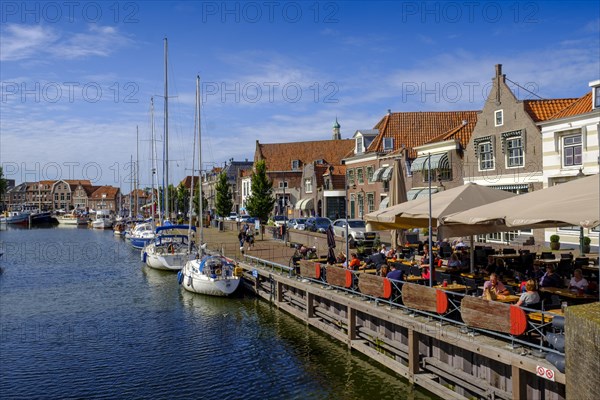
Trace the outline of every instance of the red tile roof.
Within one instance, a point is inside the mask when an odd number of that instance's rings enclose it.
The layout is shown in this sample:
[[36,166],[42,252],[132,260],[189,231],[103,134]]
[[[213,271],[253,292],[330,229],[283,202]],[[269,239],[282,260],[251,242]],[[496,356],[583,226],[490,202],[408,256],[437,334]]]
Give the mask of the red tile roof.
[[562,99],[554,99],[532,100],[523,100],[524,108],[526,112],[530,115],[534,122],[538,122],[550,119],[555,114],[567,107],[578,99],[573,98],[566,98]]
[[553,115],[548,119],[558,119],[587,113],[592,111],[592,93],[591,91]]
[[103,194],[106,194],[106,199],[110,199],[111,200],[116,199],[116,197],[119,191],[119,188],[114,187],[110,186],[101,186],[91,194],[91,199],[97,200],[95,199],[101,199],[103,198]]
[[[368,148],[368,152],[383,152],[383,138],[393,137],[394,147],[392,151],[396,151],[404,146],[408,151],[408,157],[415,158],[417,153],[412,148],[428,143],[437,137],[457,138],[465,148],[469,141],[475,125],[478,111],[448,111],[446,112],[403,112],[387,114],[375,127],[380,133]],[[466,126],[462,121],[467,121]]]
[[317,160],[323,159],[326,163],[335,165],[340,164],[342,159],[354,148],[355,141],[351,139],[346,139],[342,140],[330,140],[264,144],[260,144],[257,140],[254,161],[256,162],[262,159],[266,160],[267,171],[290,171],[292,168],[292,160],[300,160],[299,172],[301,172],[303,166],[311,163]]

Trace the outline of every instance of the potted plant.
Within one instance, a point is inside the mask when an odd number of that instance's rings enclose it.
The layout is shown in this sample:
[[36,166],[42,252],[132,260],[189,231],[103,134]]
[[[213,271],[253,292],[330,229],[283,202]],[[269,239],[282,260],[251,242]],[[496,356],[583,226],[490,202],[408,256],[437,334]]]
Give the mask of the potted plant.
[[590,247],[591,241],[590,237],[584,236],[583,241],[583,247],[582,249],[584,254],[586,253],[590,253],[591,251]]
[[550,249],[553,250],[559,250],[560,248],[560,241],[559,243],[560,238],[559,235],[554,234],[550,236]]

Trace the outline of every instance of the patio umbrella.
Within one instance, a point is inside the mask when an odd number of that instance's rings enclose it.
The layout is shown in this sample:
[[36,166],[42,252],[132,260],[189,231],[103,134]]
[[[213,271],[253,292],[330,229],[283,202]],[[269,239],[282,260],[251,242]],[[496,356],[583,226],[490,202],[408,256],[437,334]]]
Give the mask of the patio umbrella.
[[327,262],[330,264],[335,264],[336,261],[335,250],[334,250],[336,246],[335,237],[332,225],[330,224],[326,231],[328,250]]
[[[397,158],[394,162],[389,197],[388,207],[390,207],[407,201],[407,195],[403,171],[401,165],[401,160]],[[405,242],[404,231],[400,231],[397,229],[391,229],[391,245],[394,249],[398,244],[398,242],[403,243]]]
[[[516,194],[472,183],[468,183],[461,186],[436,193],[431,196],[432,226],[439,226],[442,217],[478,206],[495,202],[516,196]],[[429,226],[429,198],[420,198],[409,201],[378,211],[366,215],[365,219],[372,230],[408,228],[424,228]]]
[[600,225],[600,188],[598,175],[588,176],[544,189],[524,194],[489,205],[485,205],[454,214],[445,215],[443,219],[444,232],[463,235],[506,231],[518,229],[528,229],[567,226],[578,226],[590,228]]

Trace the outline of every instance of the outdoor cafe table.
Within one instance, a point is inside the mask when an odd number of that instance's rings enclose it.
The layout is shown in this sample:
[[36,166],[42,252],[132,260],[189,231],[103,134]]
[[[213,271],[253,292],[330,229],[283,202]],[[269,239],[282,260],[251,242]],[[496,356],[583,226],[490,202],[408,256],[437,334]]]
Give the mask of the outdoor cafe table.
[[586,294],[580,294],[571,290],[552,287],[543,287],[538,290],[541,292],[557,295],[560,297],[566,298],[572,300],[598,300],[598,296]]
[[404,278],[404,280],[407,282],[418,282],[428,280],[428,279],[422,277],[422,276],[413,275],[409,275]]
[[494,259],[501,259],[505,260],[514,259],[520,259],[522,255],[518,254],[495,254],[490,256],[491,257]]
[[558,266],[558,265],[560,261],[559,259],[537,259],[539,260],[535,260],[534,263],[540,264],[544,266],[551,265]]
[[467,290],[467,286],[461,284],[457,284],[451,283],[453,284],[448,284],[445,288],[442,284],[433,286],[436,290],[437,289],[454,292],[464,292]]
[[518,295],[498,295],[496,299],[493,301],[496,301],[504,303],[517,303],[520,298],[520,296]]
[[529,319],[534,321],[537,322],[543,322],[541,323],[553,321],[552,320],[554,316],[553,314],[561,316],[565,315],[561,309],[552,309],[545,311],[542,315],[542,312],[534,312],[528,313],[528,315]]

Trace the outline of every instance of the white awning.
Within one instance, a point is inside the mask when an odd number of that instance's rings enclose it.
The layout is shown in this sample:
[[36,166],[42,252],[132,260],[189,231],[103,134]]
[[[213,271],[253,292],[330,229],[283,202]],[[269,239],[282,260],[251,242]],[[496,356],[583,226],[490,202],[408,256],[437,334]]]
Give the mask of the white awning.
[[[427,188],[412,188],[414,189],[410,189],[407,193],[407,201],[414,200],[414,199],[427,197],[429,194],[429,189]],[[438,188],[436,187],[432,187],[431,189],[431,193],[433,194],[438,192]]]
[[[431,154],[431,169],[450,169],[450,166],[447,153],[440,153],[436,154]],[[425,156],[421,156],[417,158],[412,162],[411,167],[412,172],[429,169],[429,160],[428,162],[429,155]]]
[[381,181],[382,176],[386,168],[384,167],[383,167],[376,169],[373,175],[372,180],[374,182]]
[[305,198],[298,201],[295,206],[295,209],[300,210],[308,210],[313,208],[313,199],[311,198]]
[[393,167],[387,167],[383,173],[382,176],[382,181],[388,181],[391,179],[393,171]]
[[382,210],[388,207],[389,201],[389,196],[381,200],[379,207],[379,210]]

